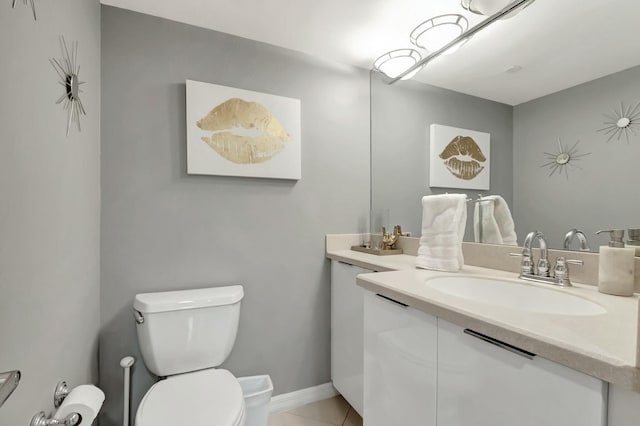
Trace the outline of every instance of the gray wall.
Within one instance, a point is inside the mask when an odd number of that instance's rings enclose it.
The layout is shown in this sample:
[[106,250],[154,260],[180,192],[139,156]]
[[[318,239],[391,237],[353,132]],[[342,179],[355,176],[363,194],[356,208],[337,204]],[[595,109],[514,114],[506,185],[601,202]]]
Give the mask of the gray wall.
[[[390,85],[383,82],[377,74],[372,74],[371,89],[372,210],[374,215],[381,210],[389,210],[389,226],[399,223],[404,229],[419,237],[421,230],[422,209],[421,197],[435,193],[464,192],[475,199],[478,193],[501,194],[511,206],[513,188],[512,181],[513,171],[512,158],[513,110],[511,106],[412,81],[405,81]],[[428,187],[429,167],[429,129],[431,124],[441,124],[491,133],[491,179],[489,191],[432,188]],[[470,206],[466,237],[467,241],[473,241],[473,231],[471,219],[473,211]],[[373,225],[377,228],[377,219],[372,219]]]
[[[241,283],[245,289],[237,342],[225,366],[237,376],[271,374],[277,395],[330,381],[330,266],[324,258],[324,234],[353,232],[365,223],[369,206],[369,94],[368,71],[320,61],[301,54],[236,37],[110,7],[102,7],[103,108],[102,113],[102,331],[100,340],[101,384],[108,397],[102,425],[121,424],[121,371],[118,360],[131,353],[139,359],[134,375],[134,408],[152,381],[139,356],[131,307],[135,293]],[[302,111],[302,180],[291,181],[186,175],[185,85],[186,78],[301,99]]]
[[[594,232],[599,229],[640,227],[640,193],[636,176],[640,154],[640,127],[636,126],[636,135],[631,135],[629,143],[624,139],[607,142],[607,136],[597,130],[604,127],[604,122],[609,120],[602,114],[612,114],[612,108],[618,109],[621,100],[626,106],[640,102],[640,66],[540,98],[514,107],[514,197],[516,226],[519,236],[538,228],[543,231],[552,247],[561,247],[564,235],[571,228],[578,227],[584,230],[594,250],[608,241],[607,236],[594,236]],[[592,153],[574,163],[582,169],[568,168],[569,176],[555,174],[549,178],[550,169],[539,166],[547,162],[544,152],[557,153],[557,138],[570,147],[579,140],[578,147],[581,153]]]
[[[59,380],[66,380],[73,386],[97,381],[97,337],[99,326],[99,268],[100,174],[99,143],[100,94],[100,7],[97,0],[67,0],[63,2],[36,1],[38,20],[34,22],[30,8],[18,1],[13,11],[10,2],[0,4],[0,80],[2,84],[0,101],[0,372],[19,368],[23,374],[22,382],[14,394],[0,410],[0,425],[27,425],[35,412],[53,410],[52,391]],[[82,99],[88,115],[82,118],[82,132],[73,131],[66,137],[66,112],[56,102],[63,92],[58,76],[47,60],[61,57],[58,35],[64,35],[68,42],[79,40],[80,79],[86,82]]]

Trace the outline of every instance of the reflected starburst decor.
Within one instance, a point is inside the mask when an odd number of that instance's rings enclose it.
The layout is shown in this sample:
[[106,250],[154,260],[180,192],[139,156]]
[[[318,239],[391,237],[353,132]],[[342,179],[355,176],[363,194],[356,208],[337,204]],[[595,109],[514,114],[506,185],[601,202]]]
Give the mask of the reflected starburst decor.
[[52,65],[58,74],[60,78],[59,84],[64,88],[64,92],[61,97],[57,100],[56,104],[63,103],[64,108],[68,114],[66,133],[68,137],[72,122],[77,124],[78,131],[81,131],[80,122],[80,115],[86,115],[80,96],[81,91],[80,86],[85,83],[80,81],[78,77],[80,68],[77,62],[78,43],[76,41],[72,43],[71,50],[69,50],[63,37],[61,35],[60,42],[63,58],[59,61],[54,58],[49,59]]
[[[23,2],[25,6],[29,4],[31,7],[33,15],[34,20],[37,20],[35,4],[35,0],[23,0]],[[19,0],[12,0],[12,8],[15,8],[18,1]]]
[[578,147],[579,141],[577,141],[572,147],[568,149],[563,144],[560,138],[557,139],[558,147],[557,151],[553,153],[545,152],[544,153],[547,159],[552,160],[540,166],[541,167],[547,167],[551,170],[549,176],[552,176],[556,172],[562,175],[563,170],[567,180],[569,175],[568,172],[569,167],[574,167],[580,169],[582,168],[572,163],[579,160],[583,157],[592,154],[590,153],[579,153]]
[[629,134],[637,135],[640,128],[640,102],[636,103],[635,106],[631,104],[625,107],[621,101],[620,104],[619,109],[612,109],[613,115],[607,114],[603,115],[609,120],[604,123],[606,127],[598,130],[609,136],[607,143],[615,137],[619,141],[623,135],[629,144]]

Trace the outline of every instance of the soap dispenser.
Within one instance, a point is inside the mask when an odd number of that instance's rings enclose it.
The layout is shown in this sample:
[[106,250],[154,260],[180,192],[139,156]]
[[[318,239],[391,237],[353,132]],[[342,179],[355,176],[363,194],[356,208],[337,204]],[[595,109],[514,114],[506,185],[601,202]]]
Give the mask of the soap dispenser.
[[624,230],[614,229],[612,230],[602,230],[595,233],[598,234],[605,232],[610,232],[610,240],[608,246],[600,246],[599,260],[598,290],[603,293],[620,296],[632,296],[634,291],[635,269],[635,248],[625,248],[624,241]]

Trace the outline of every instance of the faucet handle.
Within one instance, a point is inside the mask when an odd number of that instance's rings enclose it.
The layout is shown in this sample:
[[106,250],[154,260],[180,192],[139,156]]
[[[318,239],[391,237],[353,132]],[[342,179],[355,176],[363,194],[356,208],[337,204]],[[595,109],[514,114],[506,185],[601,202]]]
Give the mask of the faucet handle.
[[582,265],[585,263],[581,260],[567,259],[561,256],[556,259],[556,263],[554,267],[554,276],[558,285],[565,286],[570,286],[572,285],[569,278],[569,268],[568,264]]
[[522,259],[520,265],[520,269],[521,275],[533,275],[533,260],[531,256],[527,254],[517,253],[509,253],[509,256],[514,257],[521,257]]

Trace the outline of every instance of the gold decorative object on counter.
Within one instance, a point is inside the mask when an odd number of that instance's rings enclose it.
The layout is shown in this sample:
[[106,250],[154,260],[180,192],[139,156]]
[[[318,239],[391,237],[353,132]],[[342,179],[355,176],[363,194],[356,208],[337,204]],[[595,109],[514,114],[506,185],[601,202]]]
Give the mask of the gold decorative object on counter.
[[399,248],[399,249],[394,248],[394,246],[397,242],[400,237],[404,235],[400,225],[395,225],[394,228],[393,234],[391,234],[386,231],[386,227],[382,227],[382,248],[371,248],[363,246],[352,246],[350,250],[357,251],[377,255],[392,255],[403,254],[403,249]]
[[401,226],[395,224],[393,234],[386,233],[386,229],[383,225],[382,230],[382,236],[383,250],[388,250],[393,249],[398,239],[402,234]]

